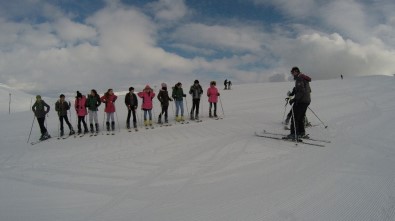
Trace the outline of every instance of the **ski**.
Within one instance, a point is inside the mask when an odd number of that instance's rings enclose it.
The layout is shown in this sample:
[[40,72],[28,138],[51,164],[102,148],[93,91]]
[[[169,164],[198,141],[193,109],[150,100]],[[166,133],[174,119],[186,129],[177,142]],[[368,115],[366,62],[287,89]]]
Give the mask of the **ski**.
[[35,145],[44,141],[46,141],[50,139],[51,137],[48,138],[43,140],[40,140],[29,143],[32,145]]
[[293,140],[289,139],[285,139],[282,137],[271,136],[257,133],[256,131],[255,134],[255,135],[259,137],[262,137],[270,139],[279,140],[283,141],[290,142],[294,143],[295,145],[302,144],[310,145],[312,146],[325,147],[325,145],[312,143],[303,141],[304,140],[298,140],[300,141],[296,142]]
[[63,136],[62,139],[66,139],[70,137],[72,135],[66,135],[68,136]]
[[[307,137],[302,137],[302,139],[307,140],[315,141],[319,142],[330,143],[332,142],[328,140],[318,139]],[[277,133],[269,132],[265,130],[263,130],[264,135],[265,134],[271,135],[288,136],[285,134]],[[308,135],[309,134],[305,135],[308,136]]]

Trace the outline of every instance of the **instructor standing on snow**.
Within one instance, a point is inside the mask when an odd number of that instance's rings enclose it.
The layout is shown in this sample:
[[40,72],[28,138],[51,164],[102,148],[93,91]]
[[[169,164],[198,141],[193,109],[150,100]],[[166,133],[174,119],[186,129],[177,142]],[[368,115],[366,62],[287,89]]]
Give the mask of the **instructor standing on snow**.
[[292,105],[293,104],[294,121],[292,121],[291,124],[291,132],[288,138],[295,139],[295,133],[298,138],[305,136],[304,119],[307,109],[311,101],[311,95],[310,97],[311,89],[309,83],[311,80],[311,78],[301,73],[298,67],[293,67],[291,71],[295,81],[295,97],[288,102]]

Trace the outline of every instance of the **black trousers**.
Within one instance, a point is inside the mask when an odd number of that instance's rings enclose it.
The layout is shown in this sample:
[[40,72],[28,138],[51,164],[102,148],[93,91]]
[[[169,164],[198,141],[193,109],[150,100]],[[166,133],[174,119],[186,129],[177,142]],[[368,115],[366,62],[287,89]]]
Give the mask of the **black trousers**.
[[45,126],[45,117],[41,117],[43,118],[37,118],[37,122],[38,121],[41,133],[43,135],[47,133],[47,130]]
[[213,105],[214,107],[214,116],[216,116],[217,110],[217,103],[214,103],[210,102],[209,109],[209,113],[211,116],[211,111]]
[[134,109],[128,109],[127,121],[126,121],[128,128],[130,125],[130,119],[133,114],[133,125],[136,126],[136,121],[137,123],[136,118],[136,110]]
[[168,119],[168,106],[164,105],[160,106],[162,107],[161,112],[159,116],[160,119],[164,114],[165,120],[166,122]]
[[295,124],[297,125],[294,125],[294,121],[292,119],[291,124],[291,134],[295,134],[295,127],[296,129],[296,134],[298,135],[305,134],[304,120],[309,103],[298,103],[293,105],[293,109],[295,120]]
[[[193,102],[191,112],[191,116],[193,116],[194,110],[195,112],[195,116],[198,116],[199,115],[199,111],[200,99],[193,99]],[[195,110],[196,109],[196,112]]]
[[71,127],[72,128],[70,121],[69,123],[69,120],[67,115],[63,116],[59,116],[60,124],[60,130],[63,131],[64,131],[64,125],[63,121],[65,121],[71,131]]
[[85,116],[78,116],[78,131],[81,132],[81,121],[83,124],[85,132],[86,131],[88,130],[87,125],[85,121]]

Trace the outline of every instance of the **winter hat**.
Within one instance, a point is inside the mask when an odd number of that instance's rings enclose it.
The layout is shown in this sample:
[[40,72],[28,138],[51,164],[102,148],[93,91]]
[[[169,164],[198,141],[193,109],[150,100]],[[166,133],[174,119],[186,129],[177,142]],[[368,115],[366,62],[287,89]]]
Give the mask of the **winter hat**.
[[178,87],[182,85],[181,82],[179,82],[175,85],[177,86],[178,86]]
[[41,99],[41,97],[42,96],[38,95],[36,97],[37,101],[39,99]]
[[130,91],[134,90],[134,87],[130,87],[129,90]]
[[194,84],[199,84],[199,82],[200,81],[196,80],[195,79]]
[[161,86],[163,88],[167,88],[167,87],[166,83],[162,83]]
[[292,74],[295,70],[297,73],[301,73],[300,72],[299,68],[295,66],[295,68],[294,66],[291,70],[291,72]]
[[77,98],[82,98],[82,94],[78,91],[77,92]]
[[62,94],[58,97],[62,98],[63,97],[64,99],[65,95],[63,94]]

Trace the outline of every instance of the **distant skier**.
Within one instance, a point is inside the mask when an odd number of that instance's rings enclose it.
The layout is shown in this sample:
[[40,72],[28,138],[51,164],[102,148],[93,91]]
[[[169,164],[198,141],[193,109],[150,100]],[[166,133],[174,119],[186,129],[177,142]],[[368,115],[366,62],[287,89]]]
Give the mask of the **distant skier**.
[[68,116],[68,111],[70,108],[70,103],[65,101],[65,95],[63,94],[61,94],[59,98],[60,98],[55,104],[55,109],[57,112],[59,117],[60,125],[60,135],[61,137],[64,136],[64,125],[63,121],[65,121],[68,126],[70,131],[69,134],[69,135],[73,135],[75,133],[71,124],[69,121]]
[[341,78],[343,81],[343,75],[341,73]]
[[76,133],[80,134],[82,133],[81,126],[81,121],[83,124],[84,130],[84,134],[89,132],[85,119],[85,118],[87,114],[86,103],[86,99],[85,95],[82,95],[78,90],[75,102],[75,108],[78,118],[78,132]]
[[232,84],[230,80],[228,82],[228,90],[232,90],[231,89]]
[[[143,91],[139,92],[138,95],[141,99],[142,97],[142,103],[141,107],[144,112],[144,124],[147,128],[148,125],[152,127],[152,115],[153,101],[152,101],[155,96],[155,94],[151,87],[148,85],[147,84]],[[147,113],[149,116],[149,120],[147,120]]]
[[201,95],[203,94],[203,90],[198,80],[195,80],[193,85],[190,87],[189,94],[191,94],[192,98],[192,102],[193,102],[190,115],[190,119],[193,120],[199,120],[199,107]]
[[116,110],[115,105],[115,101],[117,100],[117,96],[114,94],[113,89],[108,89],[108,91],[101,97],[101,101],[105,104],[105,110],[104,110],[107,115],[106,118],[106,128],[109,133],[110,129],[110,121],[111,123],[111,130],[114,131],[115,129],[115,123],[114,114]]
[[224,84],[224,90],[227,90],[228,88],[228,81],[229,80],[225,79]]
[[162,110],[161,111],[158,118],[158,123],[161,124],[163,123],[162,121],[162,117],[164,114],[164,122],[166,125],[168,122],[168,113],[169,101],[173,101],[173,99],[169,97],[168,90],[167,92],[167,87],[166,83],[162,83],[161,86],[162,87],[159,92],[157,96],[158,100],[160,101]]
[[137,126],[136,112],[138,105],[138,100],[136,95],[134,92],[134,88],[130,86],[129,91],[125,96],[125,104],[127,108],[128,112],[126,123],[127,130],[128,129],[130,129],[130,120],[132,114],[133,116],[133,126],[136,130]]
[[[218,96],[220,96],[220,95],[217,88],[216,87],[216,83],[215,81],[211,81],[210,86],[207,91],[207,93],[209,104],[209,117],[212,118],[213,116],[217,118],[217,108]],[[212,115],[212,110],[211,112],[213,105],[214,107],[214,115]]]
[[[294,98],[289,101],[290,105],[294,104],[293,105],[293,111],[295,119],[294,121],[291,121],[291,133],[285,138],[292,139],[297,139],[301,137],[305,136],[304,118],[308,107],[311,101],[311,95],[310,97],[311,90],[309,82],[311,82],[311,78],[301,73],[298,67],[293,67],[290,73],[294,76],[295,82],[295,94]],[[293,124],[295,120],[295,125]],[[295,136],[296,133],[296,138]]]
[[[176,107],[176,120],[177,122],[181,122],[185,121],[184,116],[183,98],[186,97],[186,94],[184,94],[181,82],[178,82],[173,88],[172,95],[172,97],[175,101]],[[179,112],[180,112],[181,116],[179,116]]]
[[40,140],[45,140],[51,138],[45,126],[45,118],[46,114],[48,114],[50,110],[50,106],[44,101],[42,100],[40,95],[36,95],[36,100],[32,107],[32,111],[34,112],[35,116],[36,117],[40,128],[41,134]]
[[101,104],[101,100],[100,97],[95,89],[92,89],[90,94],[89,94],[86,102],[86,106],[88,109],[89,120],[90,126],[90,132],[93,133],[95,132],[95,128],[97,134],[99,131],[98,112],[97,114],[98,108]]

